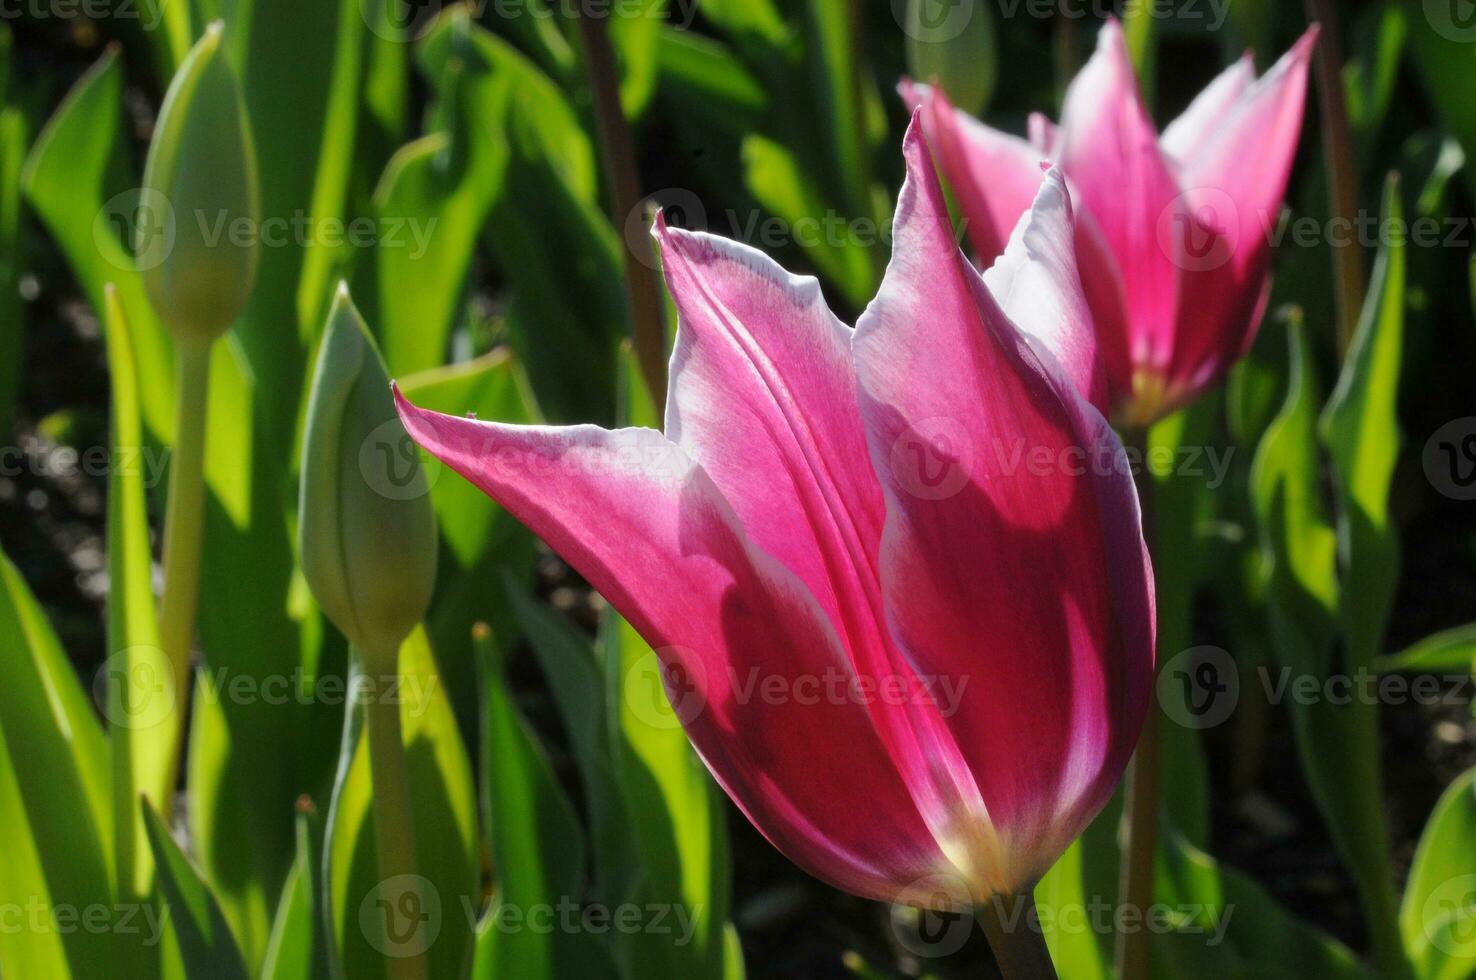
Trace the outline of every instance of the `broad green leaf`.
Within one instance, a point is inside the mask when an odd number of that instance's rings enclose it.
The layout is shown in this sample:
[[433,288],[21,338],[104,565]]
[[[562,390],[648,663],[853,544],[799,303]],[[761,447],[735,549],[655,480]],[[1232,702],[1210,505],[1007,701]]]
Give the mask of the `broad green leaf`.
[[596,895],[611,906],[627,896],[636,870],[636,855],[632,852],[611,750],[605,675],[589,640],[549,607],[534,600],[518,583],[508,580],[505,588],[522,634],[527,638],[552,692],[572,745],[586,801],[595,875]]
[[389,928],[399,930],[410,925],[425,931],[386,935],[385,910],[380,906],[372,813],[372,789],[367,742],[362,733],[353,733],[354,754],[333,803],[327,886],[333,922],[333,940],[348,979],[384,976],[384,952],[399,942],[425,942],[431,977],[457,977],[470,953],[473,913],[479,898],[476,795],[469,759],[424,630],[416,629],[400,651],[401,711],[413,812],[417,866],[425,912],[430,917],[417,925],[391,921]]
[[[11,771],[30,825],[39,831],[34,839],[51,903],[81,909],[97,904],[112,908],[112,826],[109,795],[109,749],[89,700],[41,609],[11,561],[0,554],[0,636],[7,637],[7,648],[0,658],[0,735],[8,747]],[[79,929],[65,932],[62,938],[71,967],[80,977],[104,974],[113,943],[111,935]]]
[[640,876],[636,893],[645,902],[654,902],[679,911],[690,925],[691,937],[686,943],[674,943],[669,936],[637,933],[622,954],[622,963],[632,976],[723,976],[725,956],[724,928],[727,922],[731,888],[725,811],[709,774],[696,757],[665,695],[656,654],[628,623],[611,612],[605,626],[605,655],[614,707],[616,773],[624,796],[627,824],[632,830]]
[[508,976],[540,980],[587,974],[576,972],[592,955],[586,944],[589,939],[579,928],[530,929],[532,916],[554,917],[569,914],[560,910],[577,904],[584,877],[585,846],[577,815],[558,782],[543,751],[513,703],[506,686],[501,662],[484,642],[480,666],[483,671],[482,803],[494,869],[492,902],[478,922],[474,980],[496,980]]
[[[44,910],[55,905],[49,888],[40,845],[44,839],[37,830],[46,835],[53,833],[45,822],[33,825],[28,814],[7,741],[0,738],[0,821],[7,830],[6,846],[0,848],[0,901],[8,907],[23,908],[32,903]],[[74,974],[60,930],[49,928],[0,930],[0,974],[9,977],[44,977],[65,980],[73,976],[85,976],[82,965]],[[79,951],[78,958],[101,962],[101,958]]]
[[[311,190],[311,201],[306,212],[310,220],[325,225],[337,221],[345,214],[351,173],[355,155],[365,52],[368,47],[365,0],[339,0],[340,9],[318,148],[316,171]],[[340,277],[334,273],[355,246],[347,236],[342,242],[325,235],[313,235],[305,245],[297,298],[297,320],[302,337],[309,343],[329,311],[331,285]],[[380,241],[387,232],[380,226]]]
[[167,440],[173,429],[173,383],[172,346],[149,309],[129,246],[140,197],[129,189],[134,177],[131,169],[120,165],[126,148],[121,129],[122,70],[116,50],[110,49],[80,78],[40,134],[25,163],[21,179],[25,197],[61,249],[95,311],[105,309],[104,285],[114,282],[132,325],[145,424],[156,439]]
[[879,246],[879,237],[865,244],[854,238],[848,224],[838,221],[794,154],[778,142],[756,134],[743,140],[742,153],[748,190],[761,205],[783,221],[793,232],[793,238],[822,275],[839,287],[845,300],[853,306],[864,306],[874,292],[873,254]]
[[1444,791],[1421,835],[1400,910],[1400,925],[1406,946],[1421,978],[1464,978],[1476,975],[1476,849],[1471,846],[1476,837],[1476,770],[1468,770]]
[[771,0],[705,0],[700,9],[701,14],[724,31],[735,34],[776,47],[785,45],[793,32]]
[[[1057,924],[1065,921],[1061,913],[1067,910],[1084,910],[1105,902],[1109,907],[1116,901],[1119,879],[1118,829],[1122,815],[1122,799],[1120,791],[1081,835],[1056,862],[1036,886],[1034,894],[1038,909],[1051,910]],[[1113,975],[1114,935],[1092,929],[1067,928],[1063,927],[1045,929],[1045,937],[1053,960],[1060,975],[1083,980],[1109,980]]]
[[145,815],[144,821],[158,871],[159,890],[178,941],[187,980],[246,980],[248,973],[239,949],[218,903],[198,871],[181,850],[163,820],[147,801],[139,801]]
[[[667,0],[640,0],[639,6],[632,10],[630,3],[612,8],[614,12],[607,20],[620,71],[621,104],[626,118],[639,119],[645,111],[654,93],[659,72],[658,52],[662,30],[667,18]],[[683,5],[679,4],[673,14],[680,14]]]
[[[1389,487],[1400,444],[1397,411],[1405,296],[1405,249],[1401,234],[1387,237],[1374,268],[1362,314],[1338,384],[1322,416],[1319,432],[1333,462],[1339,503],[1339,548],[1343,574],[1341,615],[1350,669],[1366,668],[1380,652],[1398,571],[1398,544],[1389,519]],[[1384,227],[1399,228],[1403,222],[1397,181],[1391,176],[1384,193]]]
[[330,976],[324,928],[325,921],[318,900],[322,893],[322,862],[314,841],[317,833],[315,812],[309,803],[298,812],[296,856],[286,880],[278,907],[261,974],[263,980],[321,980]]
[[1372,980],[1370,975],[1349,949],[1281,907],[1255,880],[1215,861],[1211,856],[1193,847],[1171,827],[1166,827],[1165,859],[1160,861],[1156,900],[1171,911],[1173,930],[1155,937],[1154,959],[1159,975],[1225,977],[1346,980]]
[[1381,672],[1439,673],[1476,673],[1476,622],[1460,626],[1431,635],[1400,652],[1379,658],[1373,665]]
[[[512,344],[529,373],[541,403],[554,421],[609,421],[613,413],[613,357],[627,320],[618,235],[600,208],[594,150],[575,113],[558,88],[531,63],[503,41],[471,23],[459,7],[442,16],[421,45],[420,56],[427,75],[433,79],[455,78],[465,91],[457,105],[466,107],[468,129],[479,136],[470,147],[475,168],[478,154],[504,154],[508,164],[485,225],[485,240],[510,293],[507,320]],[[461,72],[447,73],[451,58],[460,58]]]
[[110,722],[112,754],[112,812],[119,894],[136,899],[151,894],[154,865],[137,799],[141,794],[158,805],[167,806],[173,794],[170,775],[175,706],[168,662],[161,648],[153,587],[152,547],[148,520],[146,479],[154,450],[144,439],[138,376],[130,326],[115,289],[107,289],[106,327],[112,407],[111,436],[113,459],[109,477],[107,540],[109,583],[107,606],[106,716]]
[[[1463,96],[1476,82],[1476,31],[1461,2],[1437,3],[1422,0],[1404,0],[1412,59],[1429,101],[1433,105],[1445,126],[1460,142],[1469,158],[1476,157],[1476,102]],[[1476,189],[1476,171],[1468,167],[1466,173],[1469,188]]]

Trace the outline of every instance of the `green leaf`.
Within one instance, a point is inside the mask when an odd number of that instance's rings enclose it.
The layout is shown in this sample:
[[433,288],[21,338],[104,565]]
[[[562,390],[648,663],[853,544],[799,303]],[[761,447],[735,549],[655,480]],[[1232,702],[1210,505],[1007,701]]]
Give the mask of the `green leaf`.
[[[430,919],[421,927],[435,931],[427,952],[431,977],[457,977],[470,953],[472,926],[468,909],[474,909],[480,896],[476,820],[476,791],[468,757],[423,628],[416,630],[400,649],[401,711],[409,780],[417,864]],[[335,943],[347,978],[383,976],[384,958],[374,944],[384,945],[383,923],[375,904],[378,893],[368,750],[363,733],[350,728],[354,754],[335,794],[328,852],[328,891]]]
[[[33,824],[28,814],[7,739],[0,738],[0,820],[7,829],[7,845],[0,849],[0,901],[8,907],[25,908],[29,902],[52,908],[56,901],[51,895],[40,845],[43,838],[36,833],[39,826],[48,837],[52,832],[45,823]],[[55,978],[65,980],[73,976],[85,976],[86,963],[80,963],[75,974],[68,960],[68,952],[60,929],[0,929],[0,972],[6,976]],[[78,951],[77,958],[99,964],[106,962],[99,956],[88,956],[85,951]]]
[[1442,795],[1422,833],[1408,879],[1400,913],[1400,924],[1405,944],[1420,976],[1426,978],[1466,978],[1476,974],[1476,851],[1470,844],[1476,837],[1476,768],[1461,775]]
[[1442,673],[1476,673],[1476,622],[1456,627],[1428,636],[1400,652],[1379,658],[1373,665],[1381,672]]
[[297,819],[296,857],[287,877],[279,903],[261,974],[263,980],[318,980],[329,976],[328,951],[323,927],[326,923],[317,900],[322,893],[322,862],[314,844],[318,824],[311,803],[300,807]]
[[[1122,795],[1120,791],[1050,869],[1037,885],[1034,893],[1038,908],[1059,913],[1064,910],[1087,909],[1101,902],[1113,903],[1116,899],[1119,877],[1119,854],[1117,834],[1122,814]],[[1114,934],[1093,929],[1062,928],[1046,929],[1045,936],[1052,958],[1060,975],[1082,980],[1109,980],[1113,976]]]
[[108,491],[107,555],[110,586],[107,599],[107,718],[111,721],[113,826],[119,894],[137,899],[151,894],[153,878],[153,863],[137,798],[141,795],[163,806],[172,798],[169,753],[173,751],[173,686],[166,681],[171,669],[161,648],[153,587],[152,547],[148,520],[146,478],[154,449],[144,442],[138,375],[130,326],[116,290],[107,291],[106,328],[112,408],[112,459]]
[[[1324,412],[1319,430],[1333,463],[1339,500],[1339,548],[1344,580],[1341,613],[1351,669],[1367,667],[1381,650],[1398,570],[1398,544],[1389,519],[1389,488],[1400,445],[1397,411],[1405,296],[1405,249],[1401,233],[1387,237],[1374,268],[1362,314],[1338,384]],[[1397,229],[1403,225],[1397,180],[1391,176],[1385,187],[1383,227]]]
[[709,774],[695,755],[665,695],[656,654],[627,622],[610,612],[605,627],[605,654],[615,711],[615,762],[641,877],[638,893],[642,901],[659,903],[683,914],[692,934],[685,942],[673,943],[670,937],[650,933],[634,934],[621,960],[632,976],[721,976],[724,972],[726,927],[731,889],[725,812]]
[[[0,735],[6,744],[11,772],[30,826],[40,829],[33,841],[52,903],[82,909],[95,905],[112,908],[112,841],[109,793],[109,748],[88,699],[41,608],[10,561],[0,554],[0,636],[7,637],[7,648],[0,660]],[[73,969],[79,976],[105,975],[113,937],[86,929],[64,930],[62,941]],[[30,899],[21,895],[19,905],[24,908]]]
[[529,916],[560,916],[564,908],[577,903],[584,876],[585,846],[578,818],[537,742],[511,700],[501,666],[489,644],[483,643],[481,665],[483,672],[483,806],[495,873],[492,901],[478,925],[474,978],[484,980],[513,976],[534,980],[586,974],[577,971],[594,955],[587,947],[589,937],[577,928],[530,929]]
[[[1410,46],[1414,63],[1428,99],[1446,127],[1462,145],[1468,158],[1476,158],[1476,102],[1463,96],[1476,82],[1476,35],[1460,16],[1461,6],[1456,3],[1443,4],[1425,3],[1420,0],[1405,0]],[[1476,189],[1476,171],[1469,167],[1465,171],[1470,188]]]
[[158,870],[158,885],[177,937],[187,980],[246,980],[248,974],[240,951],[217,901],[197,870],[180,849],[164,821],[147,801],[141,801],[148,836]]
[[632,11],[629,4],[614,8],[615,13],[608,18],[611,43],[616,53],[620,75],[621,108],[628,119],[639,119],[645,111],[654,93],[659,72],[658,52],[662,30],[666,20],[667,0],[641,0],[639,6]]
[[1349,949],[1283,908],[1255,880],[1215,861],[1210,855],[1193,847],[1171,827],[1166,827],[1165,860],[1160,860],[1156,901],[1171,911],[1172,931],[1155,936],[1154,959],[1158,974],[1172,977],[1189,976],[1281,978],[1292,980],[1309,976],[1334,980],[1371,980],[1370,975]]

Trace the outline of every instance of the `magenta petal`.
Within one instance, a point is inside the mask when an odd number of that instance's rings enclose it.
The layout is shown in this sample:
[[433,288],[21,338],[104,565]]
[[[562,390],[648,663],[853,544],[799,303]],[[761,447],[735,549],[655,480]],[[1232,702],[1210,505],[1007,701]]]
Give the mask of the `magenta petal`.
[[853,344],[872,459],[886,495],[888,513],[881,558],[881,580],[894,639],[920,672],[965,684],[966,695],[946,720],[975,778],[1000,844],[1000,880],[1018,888],[1043,871],[1100,803],[1125,764],[1146,709],[1152,646],[1151,586],[1131,478],[1121,466],[1121,448],[1099,414],[1021,336],[953,242],[942,196],[915,126],[903,143],[909,169],[894,224],[894,251],[880,293],[861,318]]
[[812,687],[853,676],[834,630],[801,580],[749,541],[730,505],[702,468],[655,430],[512,426],[454,417],[417,409],[396,393],[401,418],[415,440],[510,511],[589,580],[656,650],[675,708],[695,746],[724,789],[774,845],[815,875],[854,893],[891,900],[909,882],[948,867],[860,704],[848,697],[811,699]]
[[1180,311],[1179,340],[1171,376],[1188,395],[1219,378],[1254,338],[1270,266],[1271,233],[1278,221],[1304,114],[1308,67],[1319,28],[1313,25],[1264,77],[1247,86],[1224,114],[1214,135],[1187,157],[1182,180],[1200,245],[1185,255],[1184,294],[1195,298]]
[[963,218],[964,229],[980,260],[987,264],[1002,253],[1021,215],[1029,208],[1042,181],[1041,165],[1045,159],[1040,150],[1026,141],[991,128],[954,109],[941,89],[904,82],[900,88],[908,107],[919,108],[928,143],[954,195]]
[[1177,180],[1159,149],[1157,133],[1140,97],[1120,25],[1113,19],[1101,28],[1096,52],[1068,88],[1063,109],[1060,163],[1069,174],[1077,206],[1093,215],[1121,273],[1131,337],[1129,354],[1133,365],[1166,371],[1173,347],[1175,318],[1180,295],[1180,264],[1172,249],[1161,245],[1157,227],[1165,221],[1171,229],[1181,227],[1177,215],[1186,209]]
[[1075,386],[1100,412],[1108,411],[1105,369],[1098,350],[1096,329],[1078,273],[1073,213],[1065,182],[1058,169],[1052,168],[1038,191],[1031,207],[1022,217],[1003,254],[984,274],[985,282],[1008,319],[1054,358]]

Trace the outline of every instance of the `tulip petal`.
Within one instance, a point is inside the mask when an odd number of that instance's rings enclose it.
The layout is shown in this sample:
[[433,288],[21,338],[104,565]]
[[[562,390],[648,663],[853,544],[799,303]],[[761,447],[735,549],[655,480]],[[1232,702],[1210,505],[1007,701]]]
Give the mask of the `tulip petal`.
[[922,122],[930,146],[964,216],[964,230],[981,261],[988,263],[1001,254],[1022,214],[1029,209],[1042,180],[1041,163],[1045,160],[1040,150],[1020,138],[993,129],[954,109],[941,89],[905,81],[899,87],[905,103],[912,109],[920,109]]
[[1130,355],[1133,364],[1165,369],[1173,346],[1173,330],[1179,298],[1180,264],[1172,247],[1164,247],[1156,230],[1165,220],[1170,228],[1180,227],[1174,216],[1186,209],[1175,175],[1159,149],[1157,133],[1141,99],[1120,24],[1114,18],[1101,28],[1095,53],[1067,89],[1061,122],[1062,146],[1059,162],[1070,176],[1076,204],[1093,216],[1118,264],[1132,332]]
[[1003,255],[984,274],[984,281],[1008,319],[1053,356],[1080,393],[1102,412],[1108,411],[1105,371],[1097,349],[1097,335],[1078,272],[1071,201],[1061,172],[1054,167],[1047,174],[1030,209],[1021,218]]
[[1223,130],[1228,114],[1255,78],[1254,59],[1248,52],[1224,70],[1201,91],[1184,111],[1164,129],[1159,143],[1165,153],[1182,164],[1192,162],[1195,156]]
[[858,324],[853,345],[872,459],[886,495],[888,514],[883,540],[881,578],[893,637],[920,672],[966,684],[967,696],[946,720],[972,771],[1000,842],[1000,877],[1008,887],[1023,887],[1059,854],[1063,818],[1078,820],[1100,803],[1136,738],[1146,704],[1152,630],[1151,590],[1135,497],[1115,436],[1072,384],[1022,338],[953,242],[941,193],[915,126],[903,142],[908,168],[894,226],[894,250],[881,290]]
[[1179,341],[1171,374],[1180,379],[1180,387],[1193,392],[1217,379],[1254,338],[1260,319],[1261,299],[1269,273],[1271,232],[1278,220],[1301,129],[1309,64],[1318,31],[1316,24],[1261,78],[1246,88],[1220,124],[1214,137],[1190,157],[1183,172],[1185,195],[1200,242],[1195,253],[1205,259],[1185,262],[1184,296],[1194,298],[1180,311]]
[[873,723],[924,815],[935,816],[962,793],[978,799],[960,754],[949,738],[928,690],[892,644],[887,630],[877,568],[886,510],[859,413],[850,330],[830,313],[814,278],[790,276],[764,255],[739,243],[669,228],[657,221],[664,267],[679,317],[666,422],[667,435],[710,476],[734,508],[747,535],[803,581],[837,631],[856,676],[878,689],[887,685],[908,692],[886,704],[869,705]]
[[892,900],[903,884],[948,867],[881,744],[864,708],[851,696],[809,696],[853,676],[836,634],[799,578],[750,542],[716,484],[682,450],[651,429],[514,426],[448,416],[415,408],[396,393],[401,418],[415,440],[498,502],[572,564],[655,648],[675,711],[715,778],[773,844],[816,876],[857,894]]

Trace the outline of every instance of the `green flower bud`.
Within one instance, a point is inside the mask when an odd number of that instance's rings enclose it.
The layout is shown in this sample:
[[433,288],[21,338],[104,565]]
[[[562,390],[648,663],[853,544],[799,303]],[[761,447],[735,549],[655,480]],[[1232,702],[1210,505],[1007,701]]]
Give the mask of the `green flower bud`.
[[258,261],[259,197],[255,150],[241,89],[222,44],[222,27],[219,21],[211,25],[182,62],[165,96],[145,166],[135,247],[138,263],[153,309],[177,340],[211,341],[230,327],[245,307],[254,286]]
[[431,598],[436,569],[437,533],[427,482],[416,448],[397,416],[383,360],[345,286],[340,286],[330,313],[315,369],[306,423],[299,500],[299,543],[304,574],[321,608],[350,641],[370,658],[392,656],[425,614]]
[[974,115],[980,114],[992,95],[998,71],[995,29],[986,3],[981,0],[907,0],[904,29],[908,70],[915,81],[939,84],[955,107]]

